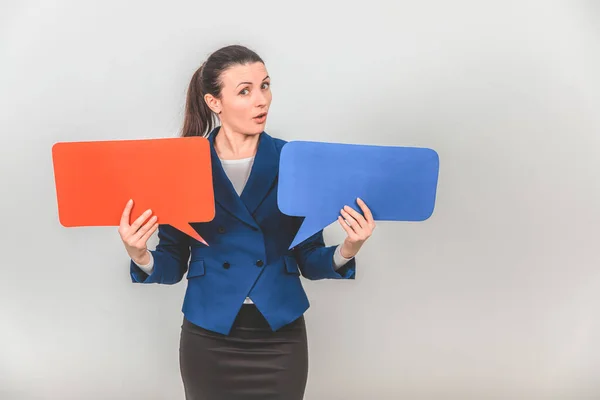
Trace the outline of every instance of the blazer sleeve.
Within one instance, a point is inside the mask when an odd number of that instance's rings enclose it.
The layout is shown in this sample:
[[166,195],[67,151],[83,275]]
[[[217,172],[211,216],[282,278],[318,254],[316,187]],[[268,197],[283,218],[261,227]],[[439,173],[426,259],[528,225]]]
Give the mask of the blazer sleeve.
[[153,258],[153,269],[150,275],[145,272],[132,260],[130,260],[130,272],[131,278],[133,283],[149,283],[174,284],[181,281],[188,268],[188,262],[190,254],[190,241],[188,235],[169,225],[159,225],[158,232],[159,242],[155,250],[151,250]]
[[328,279],[355,279],[356,261],[354,257],[337,270],[334,267],[334,254],[337,246],[325,246],[323,236],[323,231],[321,230],[292,249],[301,272],[304,277],[311,280]]

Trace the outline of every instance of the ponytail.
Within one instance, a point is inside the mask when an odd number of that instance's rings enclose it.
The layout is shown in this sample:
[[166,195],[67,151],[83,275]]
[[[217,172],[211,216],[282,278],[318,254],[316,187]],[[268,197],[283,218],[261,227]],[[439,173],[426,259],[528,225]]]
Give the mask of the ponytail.
[[213,129],[215,125],[214,114],[205,102],[204,97],[205,91],[203,90],[202,73],[206,64],[205,62],[194,74],[189,85],[186,98],[185,114],[182,132],[182,137],[197,136],[207,136]]

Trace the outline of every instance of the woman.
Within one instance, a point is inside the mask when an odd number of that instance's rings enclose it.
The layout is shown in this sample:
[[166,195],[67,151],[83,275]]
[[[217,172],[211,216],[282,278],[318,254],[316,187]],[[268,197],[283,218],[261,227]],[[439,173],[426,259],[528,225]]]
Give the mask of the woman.
[[[264,129],[272,97],[269,77],[263,61],[256,53],[242,46],[228,46],[214,52],[194,74],[188,89],[183,136],[205,136],[210,142],[216,213],[212,222],[191,224],[210,245],[204,244],[168,225],[160,225],[150,209],[130,224],[131,201],[126,205],[119,231],[131,260],[130,271],[133,282],[172,284],[180,281],[187,271],[187,287],[182,311],[184,315],[180,341],[180,369],[187,399],[280,399],[291,400],[303,398],[308,374],[308,354],[305,322],[303,314],[310,306],[300,280],[301,275],[309,279],[354,279],[355,256],[375,227],[371,213],[362,200],[357,201],[365,216],[346,205],[340,212],[339,222],[348,235],[341,246],[324,246],[322,230],[292,249],[288,248],[303,219],[282,214],[277,207],[277,178],[280,152],[285,141],[268,136]],[[158,229],[159,242],[155,250],[148,251],[146,241]],[[214,117],[221,122],[215,127]]]

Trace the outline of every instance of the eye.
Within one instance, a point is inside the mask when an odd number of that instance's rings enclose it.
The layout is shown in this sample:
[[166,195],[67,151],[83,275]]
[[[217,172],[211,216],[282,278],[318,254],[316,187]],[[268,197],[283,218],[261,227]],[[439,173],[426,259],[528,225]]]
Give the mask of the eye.
[[262,86],[263,89],[266,89],[270,87],[270,82],[264,82]]
[[249,94],[247,93],[249,92],[247,88],[242,89],[239,93],[241,95]]

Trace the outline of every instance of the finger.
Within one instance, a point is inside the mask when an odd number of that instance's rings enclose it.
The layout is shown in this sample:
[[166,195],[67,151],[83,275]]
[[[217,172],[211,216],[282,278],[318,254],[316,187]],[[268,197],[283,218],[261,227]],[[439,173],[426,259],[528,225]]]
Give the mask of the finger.
[[133,205],[133,201],[131,198],[127,203],[125,207],[121,216],[120,222],[120,226],[125,227],[129,227],[130,213]]
[[348,206],[344,206],[344,210],[352,216],[357,222],[361,228],[366,228],[367,224],[367,222],[363,216],[355,210],[352,208]]
[[347,235],[353,239],[356,237],[356,234],[352,229],[341,216],[338,216],[338,221],[344,230],[346,231]]
[[151,215],[152,211],[148,209],[137,218],[131,226],[130,233],[132,235],[136,233],[147,218]]
[[351,229],[356,233],[358,233],[358,232],[361,228],[357,221],[348,213],[344,210],[342,208],[341,212],[342,216],[347,222],[350,226],[348,227]]
[[371,226],[375,224],[374,219],[372,214],[370,210],[362,199],[358,198],[357,197],[357,202],[361,208],[367,221]]
[[133,235],[132,239],[133,241],[137,241],[139,240],[150,230],[157,219],[157,215],[154,215]]
[[151,227],[140,239],[144,244],[147,242],[150,237],[157,229],[159,225],[158,222],[155,222]]

